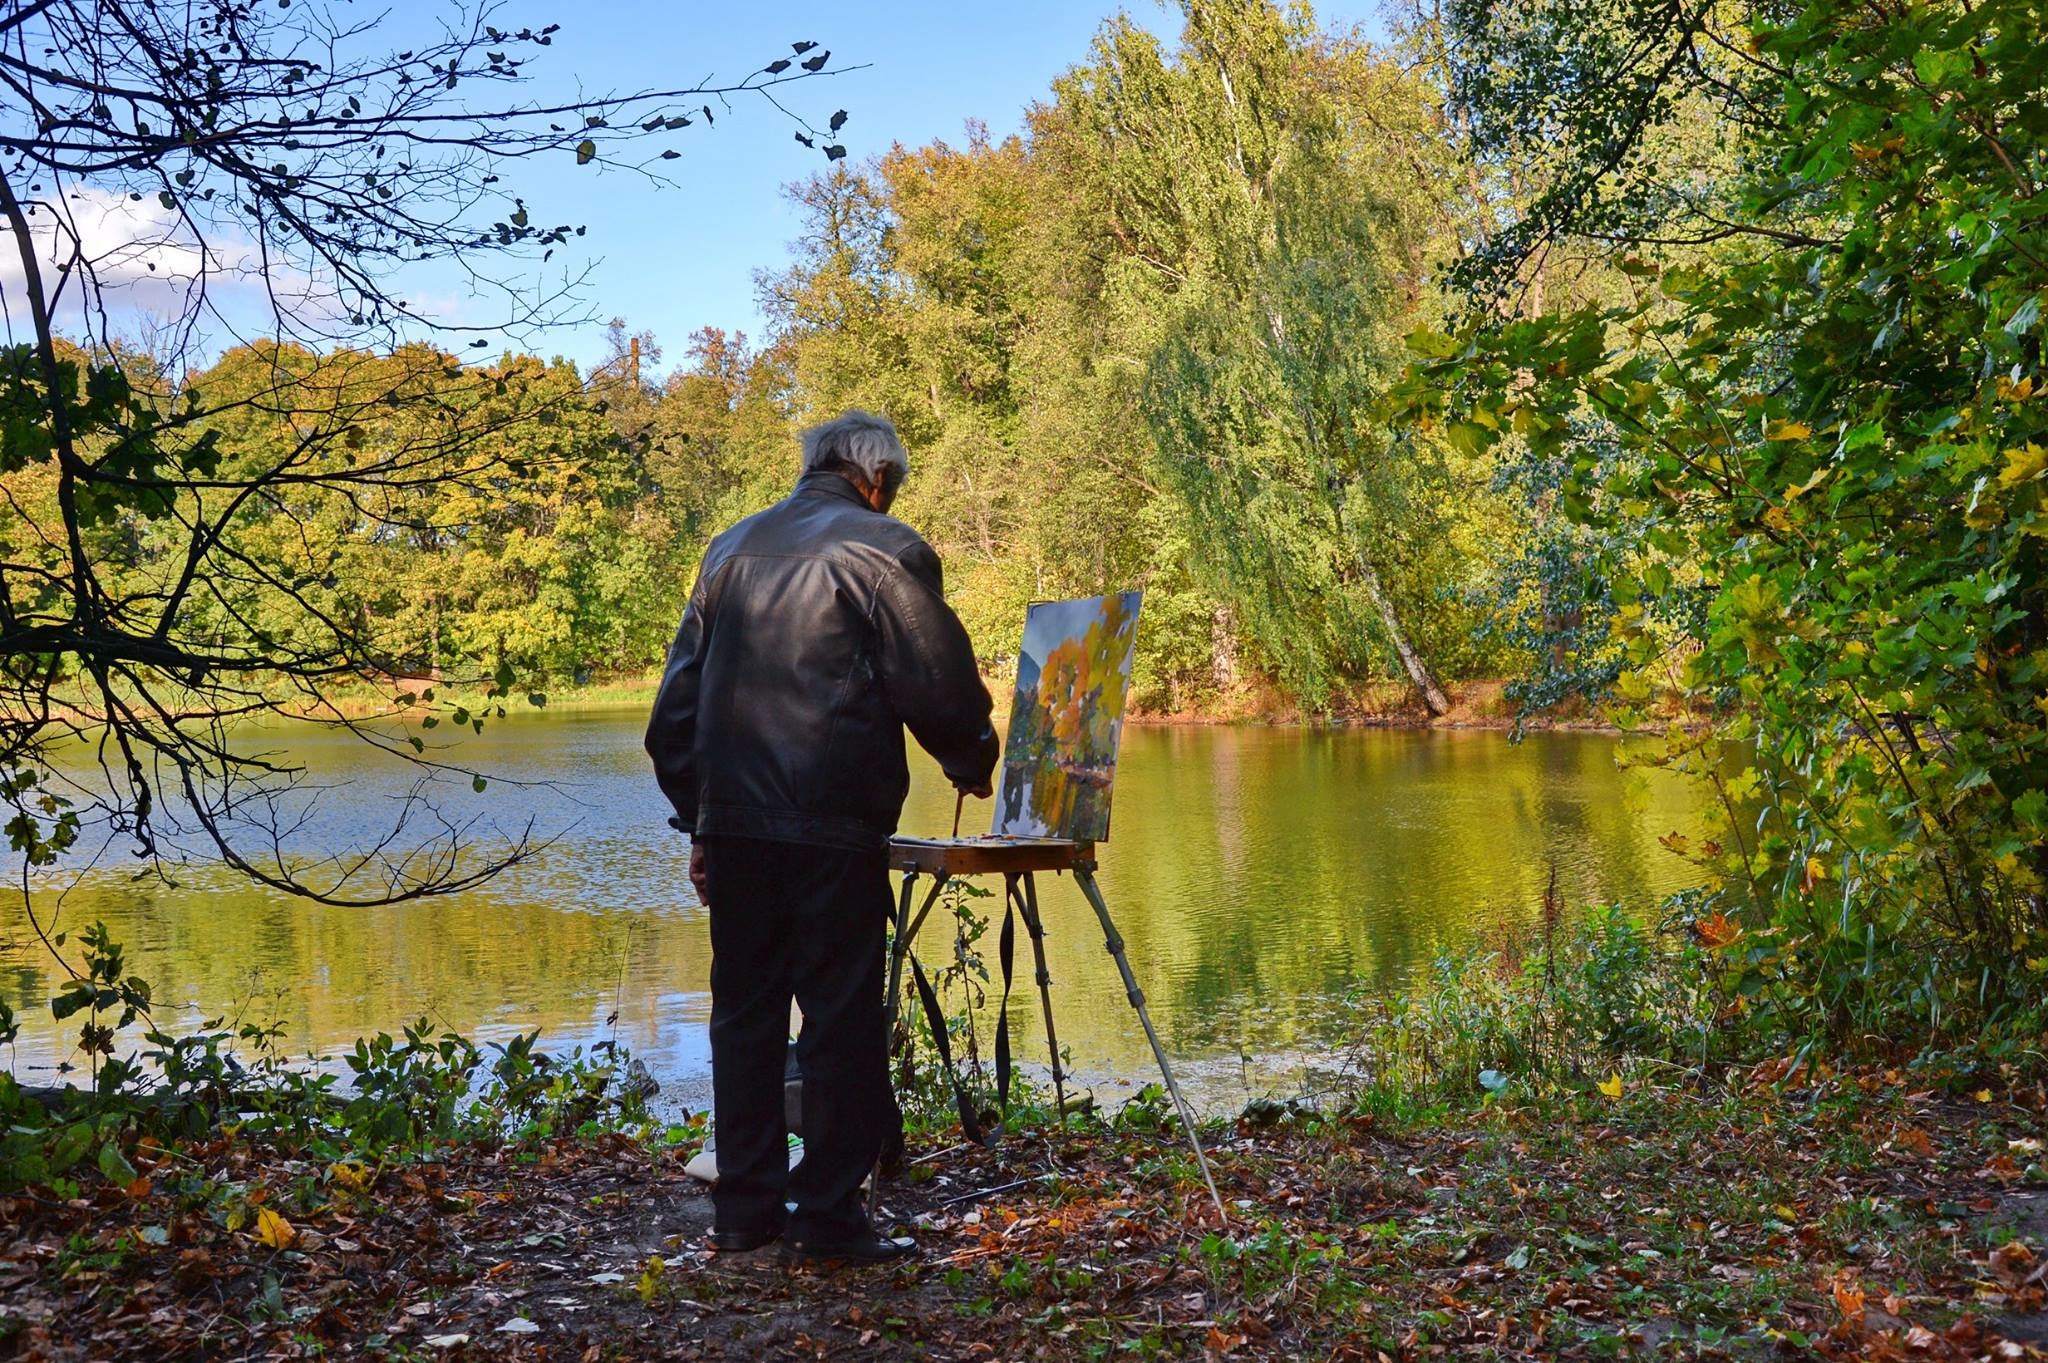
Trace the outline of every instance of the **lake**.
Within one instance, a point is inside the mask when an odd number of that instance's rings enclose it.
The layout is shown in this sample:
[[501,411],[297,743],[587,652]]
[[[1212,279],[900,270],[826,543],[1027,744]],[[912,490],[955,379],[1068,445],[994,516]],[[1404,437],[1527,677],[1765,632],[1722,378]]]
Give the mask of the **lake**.
[[[1567,905],[1619,902],[1644,911],[1691,882],[1692,868],[1657,845],[1660,835],[1701,825],[1695,792],[1665,772],[1618,768],[1616,740],[1595,734],[1537,734],[1516,745],[1500,732],[1131,726],[1124,738],[1112,839],[1100,849],[1100,879],[1164,1038],[1204,1105],[1217,1110],[1298,1085],[1304,1064],[1342,1040],[1340,1001],[1353,986],[1395,991],[1441,949],[1536,925],[1552,867]],[[685,876],[688,841],[668,829],[640,744],[640,711],[521,716],[493,724],[461,753],[496,779],[483,794],[455,784],[441,797],[453,812],[516,825],[530,817],[553,844],[478,890],[376,910],[329,908],[246,885],[219,868],[185,869],[171,886],[111,862],[43,889],[37,901],[44,917],[73,932],[100,919],[127,948],[129,969],[153,982],[158,1022],[175,1031],[225,1013],[283,1022],[293,1053],[322,1052],[420,1016],[486,1040],[538,1028],[554,1050],[615,1037],[650,1064],[668,1106],[708,1106],[708,930]],[[1068,878],[1040,878],[1057,1027],[1077,1071],[1107,1102],[1150,1077],[1150,1058],[1091,913]],[[24,1023],[10,1066],[23,1081],[51,1083],[77,1032],[50,1019],[55,971],[15,909],[0,920],[0,987]],[[312,734],[283,740],[326,783],[321,826],[338,835],[381,816],[409,783],[405,770],[345,736]],[[935,765],[917,756],[904,832],[946,834],[955,803]],[[1027,945],[1021,934],[1012,1022],[1021,1059],[1043,1055]],[[936,915],[919,947],[926,960],[945,959],[952,946]],[[989,805],[971,801],[963,832],[986,829]]]

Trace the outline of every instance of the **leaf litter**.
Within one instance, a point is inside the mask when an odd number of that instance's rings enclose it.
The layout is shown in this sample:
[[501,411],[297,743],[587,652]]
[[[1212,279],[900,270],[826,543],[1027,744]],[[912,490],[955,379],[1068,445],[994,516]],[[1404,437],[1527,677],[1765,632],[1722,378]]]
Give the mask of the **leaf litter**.
[[1314,1358],[1353,1363],[1433,1358],[1785,1358],[1915,1360],[2048,1358],[2041,1313],[2048,1274],[2048,1182],[2040,1164],[2041,1090],[1949,1101],[1876,1076],[1837,1077],[1814,1089],[1763,1084],[1711,1097],[1645,1086],[1403,1123],[1296,1113],[1218,1133],[1212,1158],[1233,1219],[1219,1228],[1186,1153],[1167,1137],[1102,1126],[1012,1134],[994,1149],[929,1143],[883,1198],[888,1219],[918,1235],[923,1257],[897,1270],[792,1273],[767,1252],[711,1255],[709,1197],[682,1172],[683,1156],[612,1134],[532,1146],[457,1145],[407,1165],[325,1164],[225,1137],[135,1150],[133,1182],[0,1196],[0,1357],[60,1361],[181,1358],[724,1359]]

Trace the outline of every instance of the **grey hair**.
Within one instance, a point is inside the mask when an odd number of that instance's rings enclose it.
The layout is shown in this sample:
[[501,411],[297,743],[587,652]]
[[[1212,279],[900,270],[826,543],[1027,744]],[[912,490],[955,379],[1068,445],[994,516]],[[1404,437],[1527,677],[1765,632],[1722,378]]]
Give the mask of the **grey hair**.
[[856,474],[872,485],[891,492],[902,483],[909,473],[908,457],[891,421],[856,408],[801,433],[804,472],[838,469]]

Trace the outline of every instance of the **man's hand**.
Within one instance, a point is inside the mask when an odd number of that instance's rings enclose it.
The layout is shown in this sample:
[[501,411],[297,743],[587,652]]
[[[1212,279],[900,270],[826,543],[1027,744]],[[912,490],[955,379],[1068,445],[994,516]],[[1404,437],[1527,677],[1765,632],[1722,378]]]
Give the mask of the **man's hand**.
[[688,875],[699,902],[705,907],[709,909],[708,875],[705,848],[702,843],[693,840],[690,853]]
[[991,798],[993,793],[992,780],[985,780],[979,784],[971,786],[955,781],[956,790],[966,795],[981,799]]

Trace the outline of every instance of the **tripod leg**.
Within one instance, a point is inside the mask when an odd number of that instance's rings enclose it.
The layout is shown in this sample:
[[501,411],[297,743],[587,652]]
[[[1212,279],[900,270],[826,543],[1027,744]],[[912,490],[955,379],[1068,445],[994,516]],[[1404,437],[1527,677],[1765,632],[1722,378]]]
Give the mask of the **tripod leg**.
[[1114,924],[1091,869],[1077,865],[1074,870],[1075,879],[1097,915],[1105,935],[1107,949],[1115,960],[1127,992],[1127,997],[1137,1014],[1196,1157],[1221,1222],[1228,1221],[1191,1113],[1179,1088],[1148,1012],[1144,995],[1136,982],[1124,949],[1124,943]]
[[1036,979],[1040,994],[1050,1055],[1059,1121],[1064,1128],[1067,1120],[1064,1090],[1065,1075],[1063,1071],[1060,1048],[1057,1039],[1050,996],[1050,978],[1046,961],[1043,930],[1038,907],[1033,873],[1025,872],[1022,876],[1022,891],[1021,902],[1035,957]]
[[917,873],[913,871],[904,874],[892,935],[887,998],[885,1002],[886,1038],[892,1044],[899,1013],[903,970],[911,939],[910,925],[911,907]]
[[[885,1002],[885,1047],[892,1047],[899,1017],[903,970],[911,942],[911,907],[917,872],[909,871],[903,877],[890,948],[888,992]],[[879,1204],[880,1163],[870,1172],[868,1212],[872,1218]]]

